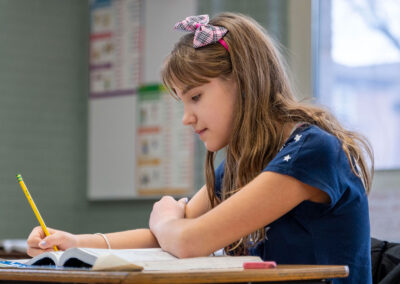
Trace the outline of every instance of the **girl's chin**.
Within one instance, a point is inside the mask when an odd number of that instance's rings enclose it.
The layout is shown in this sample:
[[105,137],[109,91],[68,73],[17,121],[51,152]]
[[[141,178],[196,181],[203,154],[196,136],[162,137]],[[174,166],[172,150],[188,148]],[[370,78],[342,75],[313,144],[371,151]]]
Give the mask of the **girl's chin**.
[[227,145],[220,146],[222,145],[211,145],[206,142],[204,142],[204,144],[206,148],[209,152],[216,152],[224,148]]

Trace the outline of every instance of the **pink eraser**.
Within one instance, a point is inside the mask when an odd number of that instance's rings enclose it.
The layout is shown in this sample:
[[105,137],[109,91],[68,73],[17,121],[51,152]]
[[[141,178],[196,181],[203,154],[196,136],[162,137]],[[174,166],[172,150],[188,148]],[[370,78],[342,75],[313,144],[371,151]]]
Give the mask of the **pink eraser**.
[[277,265],[275,261],[265,261],[263,262],[246,262],[243,264],[243,268],[246,269],[262,269],[275,268]]

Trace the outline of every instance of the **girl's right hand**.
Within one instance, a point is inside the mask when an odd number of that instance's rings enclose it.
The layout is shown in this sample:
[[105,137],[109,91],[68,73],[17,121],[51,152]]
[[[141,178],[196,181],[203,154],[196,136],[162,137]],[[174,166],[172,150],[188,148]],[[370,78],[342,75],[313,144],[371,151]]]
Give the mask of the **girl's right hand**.
[[70,233],[54,229],[48,228],[50,234],[47,238],[41,227],[37,225],[32,231],[29,236],[27,240],[28,247],[27,254],[32,257],[47,251],[54,251],[53,246],[57,246],[59,250],[65,250],[69,248],[78,246],[78,236]]

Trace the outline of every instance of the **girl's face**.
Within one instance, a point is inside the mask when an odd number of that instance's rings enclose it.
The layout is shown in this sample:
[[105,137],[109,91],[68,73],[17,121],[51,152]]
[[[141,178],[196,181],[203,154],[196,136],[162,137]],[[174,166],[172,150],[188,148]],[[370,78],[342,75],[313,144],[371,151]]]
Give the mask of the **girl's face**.
[[233,113],[238,91],[236,82],[232,79],[211,78],[210,82],[188,90],[183,87],[175,87],[176,93],[183,103],[184,107],[184,113],[182,121],[184,125],[190,125],[199,136],[204,143],[208,151],[215,152],[221,149],[227,145],[231,136],[233,120]]

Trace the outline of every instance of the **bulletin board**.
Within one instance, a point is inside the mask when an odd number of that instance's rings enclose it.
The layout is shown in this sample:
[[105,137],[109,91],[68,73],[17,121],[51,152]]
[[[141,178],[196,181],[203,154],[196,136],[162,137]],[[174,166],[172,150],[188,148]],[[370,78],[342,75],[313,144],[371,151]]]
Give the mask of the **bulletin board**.
[[178,196],[193,193],[194,151],[194,136],[191,130],[183,127],[181,121],[183,110],[182,106],[170,97],[160,84],[142,85],[144,49],[144,0],[96,0],[91,2],[90,61],[90,83],[88,137],[88,200],[113,200],[145,198],[157,198],[165,194]]
[[193,132],[190,128],[183,126],[181,121],[183,113],[183,105],[174,100],[161,85],[154,84],[141,87],[138,90],[138,96],[136,116],[137,123],[136,138],[137,145],[136,158],[137,163],[136,166],[137,187],[136,192],[138,196],[158,196],[163,195],[186,196],[193,194],[194,180],[194,146],[195,144]]

